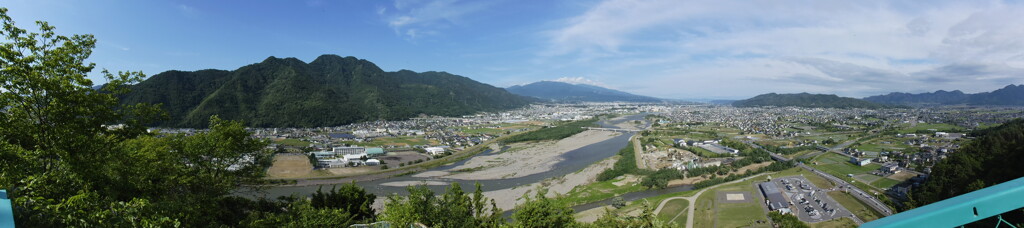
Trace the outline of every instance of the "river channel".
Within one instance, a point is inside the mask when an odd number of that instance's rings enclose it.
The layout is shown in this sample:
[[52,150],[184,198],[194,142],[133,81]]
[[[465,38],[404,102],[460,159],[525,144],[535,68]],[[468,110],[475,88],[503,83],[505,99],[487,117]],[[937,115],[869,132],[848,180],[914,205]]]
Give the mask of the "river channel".
[[[423,181],[451,183],[459,183],[466,192],[473,191],[473,185],[479,181],[484,191],[498,190],[536,183],[552,177],[560,177],[582,169],[594,163],[615,155],[618,151],[626,146],[633,133],[627,133],[567,152],[562,155],[563,160],[555,164],[552,170],[522,177],[491,180],[465,180],[437,177],[415,177],[410,175],[393,177],[375,180],[355,182],[370,193],[380,196],[395,194],[407,195],[406,187],[387,186],[381,184],[389,182],[404,181],[419,182]],[[321,187],[327,190],[337,184],[326,184],[322,185],[296,186],[276,186],[252,195],[274,198],[281,196],[293,195],[306,196],[311,194]],[[645,191],[625,194],[621,197],[628,201],[687,189],[690,186],[681,186],[668,189]],[[598,121],[598,124],[605,128],[619,128],[614,125],[627,121],[644,121],[644,125],[650,125],[642,118],[647,114],[638,114],[619,119]],[[426,170],[424,171],[445,171],[463,164],[470,159],[465,159],[460,161]],[[578,211],[601,206],[609,204],[608,202],[600,201],[573,207]],[[429,185],[428,187],[438,193],[443,192],[448,185]],[[481,156],[495,153],[491,150],[487,150],[475,156]]]

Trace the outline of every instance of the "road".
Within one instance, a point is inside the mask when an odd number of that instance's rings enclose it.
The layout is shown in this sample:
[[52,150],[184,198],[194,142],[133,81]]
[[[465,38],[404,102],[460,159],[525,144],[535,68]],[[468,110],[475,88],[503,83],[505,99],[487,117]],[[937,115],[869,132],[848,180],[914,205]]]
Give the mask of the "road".
[[842,183],[836,186],[839,187],[844,187],[851,190],[851,195],[866,203],[877,211],[883,214],[883,217],[888,216],[893,214],[890,208],[872,195],[850,184],[844,180],[833,176],[823,172],[801,163],[799,163],[798,166],[805,169],[809,170],[835,183]]
[[[797,165],[802,168],[809,170],[837,184],[837,187],[844,187],[852,190],[851,194],[859,200],[867,204],[885,216],[888,216],[893,214],[890,208],[872,195],[847,182],[844,180],[813,168],[802,163],[798,163]],[[831,148],[829,151],[841,154],[844,154],[838,151],[848,146],[858,139],[853,139]],[[788,159],[783,156],[769,152],[772,158],[778,161],[788,161],[791,159]],[[747,143],[759,149],[764,149],[753,143]]]

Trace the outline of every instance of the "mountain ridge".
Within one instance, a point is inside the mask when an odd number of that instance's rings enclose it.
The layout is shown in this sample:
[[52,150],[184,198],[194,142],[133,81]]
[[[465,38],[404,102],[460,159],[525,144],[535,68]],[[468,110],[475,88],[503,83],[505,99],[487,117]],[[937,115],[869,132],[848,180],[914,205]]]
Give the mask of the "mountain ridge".
[[907,93],[895,92],[883,95],[870,96],[863,99],[877,103],[890,104],[913,105],[956,105],[960,104],[969,105],[1024,105],[1024,85],[1017,85],[1011,84],[1002,88],[989,92],[983,92],[971,94],[964,93],[959,90],[948,91],[942,90],[931,92],[915,94]]
[[539,98],[552,101],[571,102],[611,102],[615,101],[634,102],[661,102],[663,99],[633,94],[625,92],[592,85],[580,84],[574,84],[562,82],[550,81],[541,81],[523,85],[517,85],[506,88],[506,90],[514,94]]
[[131,87],[132,91],[121,98],[123,104],[146,103],[160,103],[172,118],[156,125],[168,127],[204,127],[210,115],[217,115],[224,119],[243,120],[250,126],[263,127],[305,127],[334,126],[362,121],[407,118],[422,114],[433,115],[463,115],[483,111],[494,111],[522,107],[534,100],[512,94],[502,89],[450,73],[431,71],[419,73],[405,70],[387,73],[370,61],[349,56],[321,55],[309,63],[293,58],[279,58],[271,56],[258,63],[250,64],[233,70],[165,71]]
[[732,103],[733,106],[740,107],[783,106],[814,108],[880,108],[884,106],[882,105],[854,98],[842,97],[832,94],[810,94],[806,93],[786,94],[780,94],[774,93],[762,94],[748,99],[736,101]]

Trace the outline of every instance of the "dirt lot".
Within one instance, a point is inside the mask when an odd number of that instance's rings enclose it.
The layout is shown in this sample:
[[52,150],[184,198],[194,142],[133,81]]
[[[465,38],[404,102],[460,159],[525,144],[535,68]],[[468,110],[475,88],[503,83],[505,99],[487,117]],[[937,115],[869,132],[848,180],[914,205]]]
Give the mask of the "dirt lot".
[[400,163],[414,162],[415,161],[421,159],[424,161],[431,159],[429,156],[415,152],[390,152],[385,156],[377,158],[382,161],[382,162],[390,167],[398,167]]
[[306,176],[310,174],[313,168],[309,161],[309,159],[306,155],[289,153],[290,154],[277,154],[272,165],[267,172],[268,177],[273,178],[293,178]]

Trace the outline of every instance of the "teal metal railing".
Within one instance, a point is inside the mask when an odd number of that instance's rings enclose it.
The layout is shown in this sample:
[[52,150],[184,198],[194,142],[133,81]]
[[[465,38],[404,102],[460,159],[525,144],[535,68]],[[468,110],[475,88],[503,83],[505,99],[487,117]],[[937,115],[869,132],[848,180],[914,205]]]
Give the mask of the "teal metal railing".
[[11,201],[8,197],[6,190],[0,189],[0,228],[14,228],[15,226]]
[[931,204],[863,224],[862,227],[957,227],[992,217],[998,217],[1000,228],[1004,225],[1011,227],[1016,227],[999,216],[1006,212],[1024,207],[1024,177],[1013,180]]

